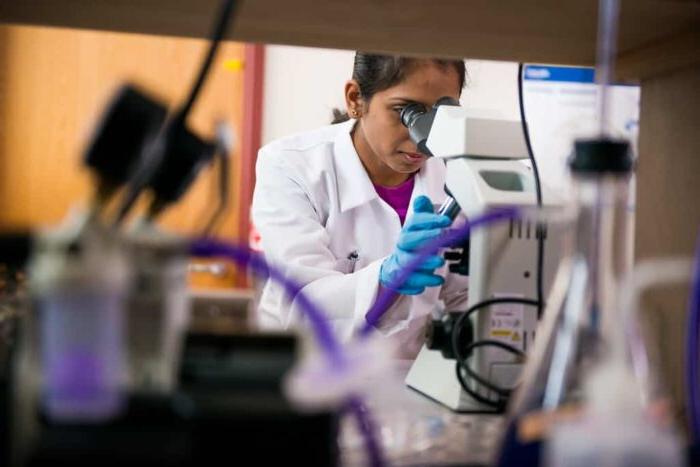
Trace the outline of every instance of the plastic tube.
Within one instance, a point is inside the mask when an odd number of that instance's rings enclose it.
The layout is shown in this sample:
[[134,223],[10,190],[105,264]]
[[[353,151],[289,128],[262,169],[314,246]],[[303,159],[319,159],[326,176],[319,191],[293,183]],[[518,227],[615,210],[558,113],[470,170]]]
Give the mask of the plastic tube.
[[691,294],[689,302],[689,310],[687,331],[686,360],[687,369],[686,374],[686,382],[689,401],[691,432],[691,436],[694,443],[697,443],[700,436],[700,391],[698,377],[698,364],[700,348],[699,344],[700,320],[700,236],[698,236],[692,274],[692,279]]
[[207,238],[192,241],[189,254],[200,257],[224,256],[243,266],[249,266],[258,274],[265,274],[282,285],[288,295],[298,301],[301,308],[306,314],[310,322],[315,335],[321,348],[334,368],[339,369],[344,368],[346,360],[343,354],[341,346],[322,312],[302,291],[300,285],[289,279],[279,270],[270,265],[258,254],[248,248]]
[[346,409],[354,415],[357,421],[359,429],[365,441],[365,448],[368,455],[369,464],[373,467],[380,467],[385,465],[381,448],[377,440],[378,439],[376,427],[369,413],[369,411],[360,398],[356,396],[352,396],[349,400]]
[[638,324],[638,315],[640,307],[640,297],[644,291],[654,286],[688,281],[691,269],[691,261],[686,258],[667,258],[644,261],[638,264],[621,286],[622,292],[620,300],[620,307],[622,315],[622,326],[619,336],[612,340],[613,348],[613,357],[623,362],[626,358],[624,343],[628,341],[631,356],[635,374],[642,386],[644,403],[648,402],[650,386],[651,384],[649,366],[649,359]]
[[598,109],[600,136],[603,137],[608,136],[608,102],[609,98],[608,87],[611,83],[614,70],[617,36],[617,29],[619,13],[619,0],[599,0],[598,38],[596,76],[596,81],[599,86]]
[[446,231],[444,234],[428,243],[418,251],[416,256],[400,273],[391,287],[382,289],[375,302],[365,315],[365,324],[360,331],[360,338],[368,336],[390,306],[398,294],[392,289],[401,286],[409,277],[423,262],[427,257],[434,254],[441,248],[459,243],[465,240],[473,227],[488,225],[517,217],[520,212],[517,208],[509,207],[491,211],[472,219],[459,228]]

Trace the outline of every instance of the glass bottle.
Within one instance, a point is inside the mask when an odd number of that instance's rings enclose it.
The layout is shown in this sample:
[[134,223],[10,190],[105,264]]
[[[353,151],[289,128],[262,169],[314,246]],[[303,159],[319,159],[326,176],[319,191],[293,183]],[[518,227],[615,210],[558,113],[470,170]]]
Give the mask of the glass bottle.
[[41,237],[30,266],[30,281],[36,308],[40,356],[41,394],[43,413],[52,420],[64,422],[98,422],[117,416],[124,406],[124,376],[123,309],[129,281],[128,261],[118,239],[97,225],[88,222],[78,236],[69,228],[48,232]]
[[577,214],[574,231],[573,250],[561,265],[549,296],[537,340],[524,371],[522,383],[510,407],[508,423],[499,453],[498,465],[539,466],[541,445],[552,423],[575,413],[583,401],[584,382],[591,369],[604,355],[619,334],[621,321],[616,311],[617,296],[620,284],[630,268],[629,250],[626,246],[629,231],[628,196],[632,165],[628,142],[608,139],[578,140],[570,164],[574,182]]

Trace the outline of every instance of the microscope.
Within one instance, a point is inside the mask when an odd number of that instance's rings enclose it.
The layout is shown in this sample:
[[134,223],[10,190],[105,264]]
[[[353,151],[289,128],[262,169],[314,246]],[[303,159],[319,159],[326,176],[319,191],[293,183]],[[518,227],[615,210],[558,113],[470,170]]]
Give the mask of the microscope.
[[[509,223],[475,230],[459,252],[446,252],[450,271],[469,276],[468,314],[463,310],[446,310],[441,319],[434,320],[428,325],[425,344],[406,377],[406,385],[457,412],[497,413],[504,410],[509,393],[516,387],[523,365],[523,358],[534,342],[538,325],[537,276],[541,272],[544,292],[549,290],[560,258],[562,231],[555,226],[525,219],[512,219]],[[439,212],[455,219],[460,211],[469,219],[490,210],[507,207],[533,208],[537,206],[533,170],[521,161],[529,156],[520,120],[510,120],[490,112],[465,109],[454,99],[442,98],[430,110],[416,103],[402,109],[401,118],[421,153],[443,159],[446,165],[446,199]],[[554,194],[544,187],[543,208],[555,208],[559,205]],[[542,267],[538,268],[538,241],[543,250]]]

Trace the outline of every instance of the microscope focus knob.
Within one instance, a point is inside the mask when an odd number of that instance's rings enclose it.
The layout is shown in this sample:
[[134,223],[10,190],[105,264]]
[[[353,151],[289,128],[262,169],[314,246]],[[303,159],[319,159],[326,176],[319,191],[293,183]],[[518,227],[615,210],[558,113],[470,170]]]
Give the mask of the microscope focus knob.
[[438,350],[442,351],[442,349],[447,347],[450,343],[451,329],[446,329],[449,325],[444,318],[439,320],[432,320],[426,328],[425,343],[426,347],[431,350]]
[[[426,326],[425,344],[428,349],[440,351],[443,357],[447,359],[455,359],[455,355],[452,347],[452,337],[454,326],[457,320],[462,313],[460,312],[451,312],[444,315],[441,319],[433,320]],[[473,341],[473,331],[470,320],[467,320],[464,324],[464,329],[460,332],[458,346],[463,349]]]

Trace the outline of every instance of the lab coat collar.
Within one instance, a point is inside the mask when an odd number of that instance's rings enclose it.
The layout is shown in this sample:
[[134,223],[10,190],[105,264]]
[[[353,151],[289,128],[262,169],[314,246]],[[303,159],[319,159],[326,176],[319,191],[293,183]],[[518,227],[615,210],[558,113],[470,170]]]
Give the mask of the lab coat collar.
[[[377,193],[358,155],[351,138],[351,132],[356,122],[353,120],[339,124],[338,134],[335,136],[333,153],[337,170],[340,210],[344,212],[379,198]],[[417,174],[415,186],[411,199],[411,203],[416,196],[422,194],[429,196],[434,203],[439,203],[445,196],[442,187],[444,180],[444,173],[439,176],[435,172],[441,168],[436,165],[440,164],[444,171],[444,165],[441,161],[429,159]]]
[[339,130],[334,142],[334,149],[333,153],[337,170],[340,211],[343,212],[349,210],[373,200],[378,196],[353,144],[351,134],[355,124],[355,120],[350,120],[339,125]]

